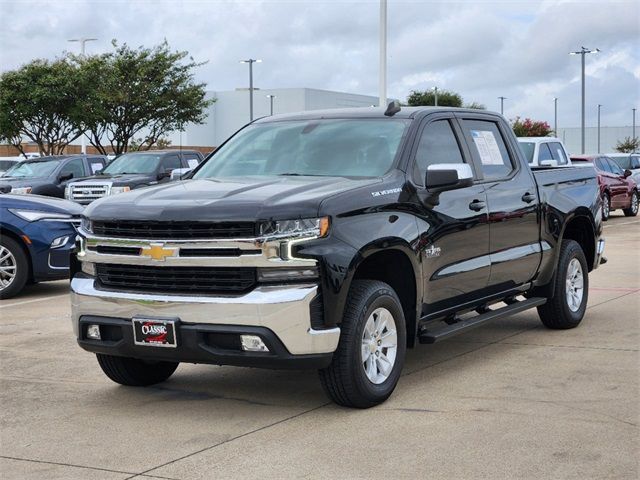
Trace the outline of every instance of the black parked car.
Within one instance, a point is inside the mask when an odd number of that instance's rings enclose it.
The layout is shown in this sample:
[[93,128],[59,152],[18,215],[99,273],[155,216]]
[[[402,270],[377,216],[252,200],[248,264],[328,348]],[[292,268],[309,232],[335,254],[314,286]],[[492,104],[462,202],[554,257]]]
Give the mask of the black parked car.
[[47,156],[23,161],[8,170],[0,179],[0,193],[27,194],[36,194],[53,197],[64,198],[65,187],[69,180],[87,177],[104,168],[107,162],[106,157],[99,155],[66,155],[64,156]]
[[187,170],[195,168],[202,160],[203,156],[200,152],[192,150],[154,150],[128,153],[117,157],[96,175],[78,182],[70,182],[65,192],[65,198],[84,205],[103,197],[129,191],[133,189],[169,181],[174,170]]

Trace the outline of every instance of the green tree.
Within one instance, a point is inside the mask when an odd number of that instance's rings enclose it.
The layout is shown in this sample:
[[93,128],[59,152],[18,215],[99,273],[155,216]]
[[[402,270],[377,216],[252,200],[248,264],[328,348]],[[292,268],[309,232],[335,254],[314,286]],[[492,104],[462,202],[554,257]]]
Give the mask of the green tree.
[[465,108],[482,110],[486,110],[486,106],[485,105],[478,102],[472,102],[465,105],[464,106]]
[[521,120],[520,117],[516,117],[516,119],[511,121],[513,131],[517,137],[540,137],[549,136],[553,131],[548,123],[543,121],[535,121],[528,118]]
[[[425,91],[412,91],[407,99],[407,104],[410,106],[435,106],[435,95],[433,90],[427,90]],[[438,90],[438,106],[458,107],[462,107],[463,103],[462,97],[457,93],[447,90]]]
[[80,136],[79,126],[80,122],[77,99],[86,95],[77,79],[76,70],[71,64],[63,59],[53,61],[35,60],[16,70],[4,72],[0,77],[0,139],[19,148],[23,138],[27,138],[37,144],[41,155],[61,154],[67,145]]
[[623,141],[618,141],[615,148],[616,151],[622,153],[632,153],[637,152],[640,148],[640,138],[636,137],[632,139],[631,137],[625,137]]
[[97,56],[87,57],[73,56],[73,61],[79,66],[80,84],[92,87],[88,95],[79,101],[82,111],[83,125],[91,144],[104,154],[110,150],[117,155],[127,151],[135,137],[140,137],[135,143],[138,148],[149,149],[170,131],[182,130],[187,123],[203,123],[206,117],[205,111],[215,100],[206,100],[205,84],[194,82],[194,70],[203,63],[197,63],[185,52],[171,51],[166,41],[152,48],[141,47],[134,49],[125,44],[120,46],[113,40],[114,51]]

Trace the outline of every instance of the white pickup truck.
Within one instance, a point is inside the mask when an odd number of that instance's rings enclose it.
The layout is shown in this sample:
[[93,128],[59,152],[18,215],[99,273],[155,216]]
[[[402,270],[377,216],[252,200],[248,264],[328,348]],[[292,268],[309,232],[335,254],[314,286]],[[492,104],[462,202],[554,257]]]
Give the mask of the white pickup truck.
[[541,166],[571,166],[571,161],[569,155],[561,140],[555,137],[518,137],[518,141],[521,149],[530,166],[534,167]]

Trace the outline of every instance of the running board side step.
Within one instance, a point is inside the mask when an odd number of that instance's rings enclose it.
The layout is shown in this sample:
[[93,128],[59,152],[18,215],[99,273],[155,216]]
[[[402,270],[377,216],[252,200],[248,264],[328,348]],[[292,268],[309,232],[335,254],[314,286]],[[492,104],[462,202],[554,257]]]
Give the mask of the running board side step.
[[432,344],[479,326],[494,320],[507,317],[538,306],[545,304],[547,299],[543,297],[533,297],[509,305],[474,316],[470,318],[458,321],[452,324],[444,324],[444,326],[436,329],[424,329],[419,333],[418,337],[420,344]]

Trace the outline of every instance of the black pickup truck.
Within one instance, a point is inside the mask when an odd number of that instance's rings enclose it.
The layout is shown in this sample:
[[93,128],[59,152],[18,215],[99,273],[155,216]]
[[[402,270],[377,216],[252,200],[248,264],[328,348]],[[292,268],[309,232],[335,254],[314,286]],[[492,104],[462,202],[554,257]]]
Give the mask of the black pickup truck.
[[401,373],[407,349],[419,343],[430,344],[496,319],[537,307],[543,325],[556,329],[576,328],[585,314],[588,295],[588,273],[604,261],[600,197],[594,170],[582,168],[530,169],[507,122],[499,115],[487,112],[447,108],[401,108],[393,104],[386,109],[369,108],[312,112],[261,118],[237,132],[187,179],[95,201],[86,209],[72,270],[72,321],[79,346],[95,354],[105,374],[119,384],[138,386],[158,383],[170,377],[180,362],[220,364],[272,368],[317,368],[325,392],[338,404],[364,408],[381,403],[393,392]]

